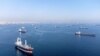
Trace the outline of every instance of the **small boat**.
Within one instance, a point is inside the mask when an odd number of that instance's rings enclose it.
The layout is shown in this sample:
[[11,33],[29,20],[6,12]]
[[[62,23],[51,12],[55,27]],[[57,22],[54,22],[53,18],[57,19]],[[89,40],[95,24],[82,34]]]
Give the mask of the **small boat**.
[[25,39],[25,44],[22,43],[21,38],[18,37],[16,42],[15,43],[16,48],[20,50],[25,53],[30,54],[32,54],[33,48],[31,46],[27,45],[27,41]]
[[85,33],[83,33],[79,31],[74,33],[76,34],[74,35],[80,35],[87,36],[91,36],[95,37],[95,34]]
[[22,33],[26,33],[25,27],[21,27],[18,31]]

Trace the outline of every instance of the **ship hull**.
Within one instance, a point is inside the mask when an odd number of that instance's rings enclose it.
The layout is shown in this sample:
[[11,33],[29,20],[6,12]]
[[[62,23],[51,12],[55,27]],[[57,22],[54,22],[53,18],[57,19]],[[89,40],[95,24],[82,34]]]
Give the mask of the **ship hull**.
[[88,34],[83,33],[79,34],[75,33],[75,35],[79,35],[86,36],[90,36],[95,37],[95,34],[90,34],[86,33]]
[[21,51],[28,54],[32,54],[32,50],[25,49],[25,48],[18,45],[14,46]]
[[26,33],[26,31],[20,31],[18,32],[25,33]]

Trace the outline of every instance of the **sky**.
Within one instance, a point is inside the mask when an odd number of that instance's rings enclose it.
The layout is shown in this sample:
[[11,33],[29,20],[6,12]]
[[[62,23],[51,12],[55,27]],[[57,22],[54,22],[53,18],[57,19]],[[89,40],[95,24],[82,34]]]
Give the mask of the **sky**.
[[0,0],[0,22],[30,22],[45,23],[100,23],[100,1],[98,0]]

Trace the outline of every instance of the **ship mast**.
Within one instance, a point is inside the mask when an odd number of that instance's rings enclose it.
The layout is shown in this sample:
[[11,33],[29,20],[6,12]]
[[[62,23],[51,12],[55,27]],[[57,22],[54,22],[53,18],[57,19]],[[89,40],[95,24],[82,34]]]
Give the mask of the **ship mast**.
[[20,36],[19,36],[21,39],[22,35],[21,37],[21,32],[19,32]]
[[27,46],[27,41],[25,39],[25,46]]

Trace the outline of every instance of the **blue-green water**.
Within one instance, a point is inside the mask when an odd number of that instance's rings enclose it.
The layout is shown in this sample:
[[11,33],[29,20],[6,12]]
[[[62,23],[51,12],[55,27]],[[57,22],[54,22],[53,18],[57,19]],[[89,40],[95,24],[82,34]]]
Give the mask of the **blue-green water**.
[[[99,26],[91,25],[82,25],[89,28],[87,29],[79,29],[80,25],[76,25],[60,24],[56,25],[56,26],[52,24],[38,24],[36,25],[26,24],[24,25],[0,25],[0,56],[27,56],[27,55],[15,49],[15,45],[14,44],[16,40],[16,39],[19,35],[18,29],[23,26],[27,29],[28,32],[24,34],[22,34],[22,39],[25,40],[25,38],[28,42],[28,44],[31,44],[34,49],[33,56],[100,56],[100,28]],[[74,33],[79,30],[83,32],[93,33],[96,34],[96,37],[84,36],[75,36]]]

